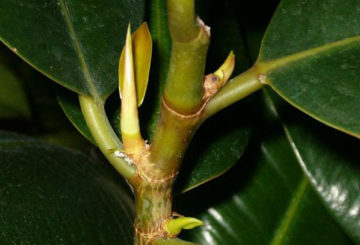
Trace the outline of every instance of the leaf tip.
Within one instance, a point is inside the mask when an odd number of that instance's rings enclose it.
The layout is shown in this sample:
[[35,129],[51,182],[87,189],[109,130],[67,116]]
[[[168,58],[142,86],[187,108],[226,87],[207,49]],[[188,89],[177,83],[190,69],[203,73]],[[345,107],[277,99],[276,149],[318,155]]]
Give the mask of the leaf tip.
[[222,85],[226,83],[229,79],[233,72],[235,65],[235,56],[233,51],[230,51],[230,52],[228,56],[224,62],[218,69],[218,70],[213,73],[222,80]]

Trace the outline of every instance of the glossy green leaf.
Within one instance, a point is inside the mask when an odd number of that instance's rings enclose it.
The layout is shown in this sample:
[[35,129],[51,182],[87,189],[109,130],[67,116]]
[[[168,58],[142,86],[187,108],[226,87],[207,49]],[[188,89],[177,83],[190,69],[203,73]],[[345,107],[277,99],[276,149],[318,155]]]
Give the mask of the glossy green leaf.
[[102,163],[96,162],[84,154],[65,148],[59,147],[14,134],[0,131],[0,150],[1,168],[0,175],[1,183],[0,222],[1,226],[0,239],[4,244],[126,244],[132,244],[133,228],[133,204],[128,192],[123,187],[116,173],[109,167]]
[[62,85],[80,94],[90,94],[104,99],[117,88],[117,70],[118,60],[124,41],[127,26],[129,22],[135,27],[142,22],[144,15],[144,1],[138,0],[120,0],[116,1],[108,0],[99,1],[95,0],[78,1],[74,0],[23,0],[19,1],[5,0],[0,2],[0,39],[17,54],[23,58],[35,68]]
[[[139,109],[140,111],[141,123],[143,127],[144,134],[150,141],[154,132],[160,112],[160,105],[162,92],[166,79],[168,62],[170,58],[171,42],[169,32],[167,27],[166,0],[150,0],[150,29],[154,43],[153,52],[153,62],[150,80],[155,81],[149,84],[148,92],[146,98],[145,97],[146,103]],[[79,131],[82,134],[89,140],[94,143],[91,139],[90,133],[82,116],[80,107],[78,103],[77,98],[73,95],[64,91],[59,94],[59,102],[62,108],[69,119]],[[118,134],[119,136],[120,128],[120,110],[118,109],[117,115],[110,116],[113,120],[113,126]],[[66,93],[66,98],[62,98],[64,93]],[[120,38],[125,38],[125,33],[124,36]]]
[[[325,209],[308,180],[303,174],[292,151],[289,143],[280,125],[276,125],[266,129],[262,132],[263,138],[259,144],[254,145],[249,155],[240,162],[235,169],[202,189],[201,188],[180,197],[180,213],[193,216],[203,220],[204,226],[183,234],[183,238],[203,244],[220,245],[235,245],[240,244],[244,245],[263,244],[278,245],[283,244],[296,245],[311,244],[338,245],[353,244]],[[191,207],[189,208],[189,200],[191,200]]]
[[0,119],[19,118],[29,118],[31,113],[25,93],[23,89],[22,85],[16,76],[7,66],[0,62]]
[[287,136],[300,165],[325,204],[337,221],[352,238],[356,243],[360,244],[360,160],[359,150],[360,144],[358,140],[326,127],[312,120],[301,113],[295,112],[276,97],[277,96],[268,96],[268,101],[272,103],[274,112],[279,114],[283,121]]
[[243,154],[252,134],[252,126],[249,121],[240,117],[234,118],[234,114],[242,110],[244,114],[252,115],[248,110],[243,109],[250,105],[247,103],[241,103],[229,109],[214,116],[204,123],[196,134],[186,153],[183,165],[176,183],[176,191],[181,192],[186,192],[222,175],[238,162],[239,159]]
[[260,72],[268,77],[266,81],[281,96],[296,107],[320,121],[337,129],[360,138],[360,84],[358,80],[360,73],[360,28],[360,1],[356,0],[343,1],[339,0],[322,0],[314,1],[292,0],[283,0],[278,7],[265,35],[257,63]]

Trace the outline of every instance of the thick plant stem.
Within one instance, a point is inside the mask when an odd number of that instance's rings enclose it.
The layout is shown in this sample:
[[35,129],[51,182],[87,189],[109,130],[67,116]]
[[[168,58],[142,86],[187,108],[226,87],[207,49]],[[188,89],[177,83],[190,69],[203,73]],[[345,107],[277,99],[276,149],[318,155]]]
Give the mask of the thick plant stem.
[[182,114],[192,114],[198,111],[204,103],[203,98],[203,82],[206,58],[210,37],[210,33],[209,28],[202,23],[200,19],[195,19],[194,8],[194,0],[168,0],[169,25],[172,41],[172,48],[169,69],[164,93],[164,97],[169,107]]
[[162,104],[161,118],[158,124],[158,129],[150,149],[150,154],[145,154],[144,159],[140,159],[137,164],[138,170],[138,175],[137,180],[134,184],[136,199],[135,240],[137,245],[150,244],[154,239],[163,238],[169,238],[173,237],[164,230],[164,223],[172,218],[172,211],[171,207],[172,197],[172,185],[178,172],[181,161],[182,162],[185,151],[198,124],[199,115],[192,117],[184,117],[168,108],[166,104]]
[[196,19],[194,11],[194,0],[168,0],[167,4],[169,20],[169,25],[172,41],[172,49],[167,80],[162,99],[160,118],[150,148],[138,159],[134,161],[137,167],[137,175],[133,183],[136,200],[135,237],[135,244],[139,245],[152,244],[155,239],[170,238],[175,236],[166,231],[164,224],[172,218],[172,186],[188,145],[199,123],[199,119],[205,105],[203,83],[206,57],[210,36],[209,30],[201,21]]
[[169,108],[165,101],[163,101],[161,115],[158,126],[151,148],[151,159],[156,165],[156,170],[164,177],[168,176],[177,172],[181,163],[188,145],[197,127],[200,114],[188,117],[181,115]]
[[168,220],[172,218],[172,208],[171,191],[173,179],[169,179],[163,180],[159,179],[145,180],[136,188],[135,194],[136,206],[135,233],[135,245],[146,245],[151,244],[154,239],[161,237],[168,237],[168,235],[164,229],[164,223]]
[[124,159],[116,156],[115,152],[123,148],[122,144],[113,130],[108,120],[104,109],[104,105],[103,101],[94,99],[90,97],[80,95],[79,100],[83,115],[88,127],[98,146],[104,155],[117,171],[123,176],[127,179],[131,179],[135,176],[136,172],[136,168],[128,163],[124,161]]
[[199,27],[196,22],[195,9],[195,5],[194,0],[167,0],[167,9],[169,20],[169,27],[171,35],[173,40],[180,42],[187,42],[192,40],[198,36],[199,31]]

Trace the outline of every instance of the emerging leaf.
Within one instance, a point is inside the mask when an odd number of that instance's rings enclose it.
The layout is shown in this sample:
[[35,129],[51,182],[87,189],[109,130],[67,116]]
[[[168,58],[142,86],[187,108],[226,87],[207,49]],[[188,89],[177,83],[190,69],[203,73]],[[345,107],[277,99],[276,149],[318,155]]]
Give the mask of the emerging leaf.
[[208,99],[214,96],[224,85],[227,82],[231,75],[234,69],[235,63],[235,56],[233,52],[231,51],[227,58],[221,66],[220,66],[218,70],[213,73],[209,74],[205,77],[203,85],[204,91],[203,99]]
[[[132,53],[134,65],[135,81],[136,85],[137,103],[139,107],[144,99],[147,87],[150,69],[151,60],[152,52],[152,40],[150,32],[148,26],[145,21],[135,32],[132,36]],[[124,72],[123,67],[125,48],[125,46],[121,54],[119,68],[119,77],[122,77]],[[123,85],[120,81],[119,85],[120,91],[120,96],[121,96]]]
[[234,69],[235,65],[235,56],[233,52],[234,51],[231,51],[228,56],[226,60],[224,62],[214,74],[219,78],[220,78],[220,87],[224,85],[229,79]]
[[121,132],[125,150],[129,150],[131,152],[137,151],[137,149],[142,148],[143,143],[140,131],[138,113],[135,79],[134,66],[132,44],[131,29],[129,24],[126,40],[125,46],[119,62],[119,90],[122,95],[121,106]]

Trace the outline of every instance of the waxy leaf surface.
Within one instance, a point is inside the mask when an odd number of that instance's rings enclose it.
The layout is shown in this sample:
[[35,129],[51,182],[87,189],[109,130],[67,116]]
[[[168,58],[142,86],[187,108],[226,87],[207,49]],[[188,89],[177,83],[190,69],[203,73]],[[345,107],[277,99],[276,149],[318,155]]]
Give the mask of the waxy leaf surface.
[[95,0],[78,1],[74,0],[22,0],[18,1],[4,0],[0,2],[0,40],[35,68],[60,84],[78,93],[96,96],[104,99],[117,88],[117,71],[118,61],[124,41],[127,26],[129,22],[136,28],[142,21],[144,16],[144,1],[138,0],[120,0],[116,1],[108,0],[99,1]]
[[258,59],[259,71],[267,77],[266,82],[280,95],[294,106],[322,122],[356,137],[360,138],[360,85],[359,81],[360,73],[360,1],[356,0],[345,1],[341,0],[322,0],[314,1],[292,0],[283,0],[279,5],[266,32]]
[[231,245],[241,244],[246,245],[258,244],[271,245],[296,245],[311,244],[338,245],[353,244],[329,213],[320,200],[307,178],[302,172],[284,132],[278,123],[264,131],[259,143],[253,146],[249,154],[244,156],[238,165],[230,172],[211,183],[204,188],[199,188],[180,197],[179,212],[183,214],[195,216],[203,221],[205,225],[183,234],[184,239],[193,241],[201,244],[218,245],[226,244]]
[[295,111],[271,93],[268,93],[268,100],[272,106],[274,113],[278,114],[282,120],[289,141],[300,165],[313,186],[331,213],[348,234],[358,245],[360,242],[360,158],[359,151],[360,145],[360,141],[335,130],[324,126],[301,113]]

